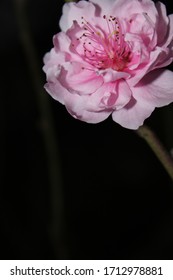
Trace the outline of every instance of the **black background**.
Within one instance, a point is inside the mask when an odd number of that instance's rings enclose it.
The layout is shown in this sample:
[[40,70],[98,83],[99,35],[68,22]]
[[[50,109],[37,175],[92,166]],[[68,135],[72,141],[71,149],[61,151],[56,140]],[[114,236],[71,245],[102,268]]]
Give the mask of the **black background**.
[[[54,190],[51,186],[49,161],[44,139],[44,130],[49,121],[45,124],[40,113],[40,107],[33,78],[33,74],[23,46],[19,30],[16,9],[16,4],[23,0],[0,1],[1,41],[0,45],[1,61],[1,91],[0,114],[1,126],[0,149],[0,238],[1,242],[0,259],[173,259],[173,184],[165,171],[145,142],[132,131],[123,128],[112,121],[111,117],[100,124],[92,125],[73,119],[62,105],[52,99],[46,92],[40,93],[45,95],[52,114],[58,160],[60,167],[57,171],[59,180],[61,175],[62,184],[58,183]],[[63,1],[55,0],[28,0],[26,11],[39,65],[39,69],[42,81],[41,89],[45,82],[45,76],[42,70],[44,54],[52,48],[52,36],[59,31],[59,22]],[[168,150],[173,147],[173,105],[155,110],[151,117],[145,122],[155,131]],[[167,7],[168,14],[173,13],[169,1],[164,1]],[[56,193],[62,187],[62,192]],[[59,231],[61,236],[56,235]],[[60,218],[58,213],[60,208]]]

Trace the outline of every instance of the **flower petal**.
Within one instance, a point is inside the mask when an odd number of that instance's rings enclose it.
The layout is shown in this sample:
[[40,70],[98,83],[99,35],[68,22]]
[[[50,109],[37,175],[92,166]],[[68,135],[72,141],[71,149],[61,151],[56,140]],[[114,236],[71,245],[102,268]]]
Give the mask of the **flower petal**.
[[127,72],[122,72],[114,70],[110,68],[107,69],[102,70],[98,70],[97,72],[99,76],[100,75],[102,76],[105,83],[112,82],[113,82],[120,79],[126,78],[126,79],[130,77],[130,74],[126,73]]
[[168,30],[166,38],[166,41],[164,45],[165,46],[167,47],[171,42],[172,44],[173,38],[173,14],[172,14],[168,16],[169,21]]
[[128,104],[131,98],[132,94],[132,92],[129,86],[125,80],[122,79],[118,82],[117,87],[118,96],[115,107],[117,111],[118,110],[119,110],[127,104]]
[[43,70],[46,74],[47,72],[50,68],[52,68],[56,66],[58,68],[59,65],[63,64],[66,60],[66,54],[62,53],[57,53],[56,54],[55,49],[51,49],[51,51],[50,52],[45,54],[44,59],[43,57],[45,65],[43,66]]
[[53,42],[55,50],[57,53],[60,52],[69,52],[69,48],[70,48],[71,41],[67,35],[65,35],[67,34],[63,32],[59,32],[59,33],[53,36]]
[[106,110],[108,109],[112,110],[112,111],[116,109],[117,110],[121,109],[123,107],[130,101],[132,93],[131,90],[128,85],[124,79],[121,79],[114,82],[105,84],[94,93],[91,97],[93,98],[93,96],[97,96],[97,99],[100,101],[97,106],[98,108]]
[[133,88],[133,95],[136,100],[139,100],[139,98],[143,98],[147,99],[149,103],[153,105],[155,107],[159,107],[167,105],[173,102],[173,72],[172,72],[168,70],[162,70],[164,69],[160,70],[155,70],[146,75],[137,86]]
[[71,62],[64,64],[64,66],[66,68],[62,68],[62,70],[59,76],[59,80],[63,86],[67,88],[69,91],[78,93],[79,94],[90,94],[96,91],[103,83],[103,79],[102,77],[97,75],[95,70],[91,68],[91,70],[85,69],[85,64],[82,64],[78,62]]
[[[54,35],[53,39],[54,49],[56,53],[63,56],[65,55],[66,57],[65,61],[70,60],[70,61],[75,60],[80,61],[82,60],[80,56],[75,52],[73,46],[72,48],[72,43],[71,39],[68,35],[67,33],[61,32],[55,35]],[[59,65],[61,62],[62,61],[59,61]]]
[[158,45],[161,45],[165,38],[167,33],[168,25],[168,20],[169,22],[168,18],[165,5],[163,3],[159,2],[157,2],[156,5],[156,7],[158,11],[158,20],[157,27],[158,41]]
[[[130,22],[131,22],[129,28],[129,33],[131,33],[131,36],[138,35],[138,41],[142,40],[142,44],[146,47],[147,47],[148,51],[154,49],[157,43],[157,34],[155,31],[155,25],[147,14],[143,13],[141,14],[135,14],[131,17]],[[127,26],[127,23],[126,24]]]
[[67,94],[68,96],[68,91],[63,87],[61,85],[58,81],[56,83],[50,82],[49,82],[44,85],[44,87],[48,93],[49,93],[51,97],[55,99],[55,100],[60,102],[60,103],[64,105],[64,98]]
[[[144,64],[141,68],[140,64],[139,67],[131,72],[132,73],[132,77],[128,80],[128,84],[129,82],[130,86],[134,86],[137,85],[140,80],[148,73],[153,70],[167,65],[171,63],[171,57],[170,59],[171,53],[169,55],[169,49],[165,48],[165,49],[160,47],[156,47],[155,50],[150,53],[150,58],[148,62],[149,63]],[[162,65],[163,62],[163,66]]]
[[[69,94],[71,95],[66,95],[65,100],[65,105],[69,113],[74,117],[83,121],[90,123],[97,123],[102,121],[106,119],[110,115],[112,111],[110,110],[105,110],[95,111],[91,108],[93,107],[96,105],[97,109],[98,107],[97,102],[98,102],[97,98],[94,97],[93,99],[88,96],[89,95],[81,96],[77,94]],[[95,104],[91,102],[95,100]]]
[[74,20],[78,22],[78,24],[81,24],[82,20],[81,19],[82,16],[88,20],[90,20],[94,17],[95,13],[95,8],[93,4],[89,2],[85,1],[80,1],[77,3],[72,2],[68,3],[65,3],[63,7],[63,14],[61,17],[59,24],[62,31],[66,32],[72,25]]
[[99,13],[100,11],[99,16],[106,14],[107,15],[111,15],[112,6],[114,6],[115,2],[115,0],[91,0],[89,1],[96,5],[99,9],[98,8]]
[[136,87],[132,88],[133,93],[133,97],[129,103],[123,108],[119,110],[113,112],[112,117],[114,121],[118,123],[124,127],[132,129],[136,129],[143,124],[144,120],[149,117],[155,108],[155,107],[159,107],[167,105],[173,101],[173,88],[172,84],[173,78],[173,73],[168,70],[155,70],[142,79],[142,81]]
[[129,0],[131,1],[123,0],[97,0],[91,0],[91,2],[98,5],[101,9],[101,15],[107,14],[115,16],[117,16],[120,18],[127,18],[127,16],[129,17],[135,13],[147,13],[148,15],[155,24],[156,20],[156,19],[158,15],[154,2],[150,0]]
[[154,109],[154,107],[146,100],[145,99],[137,101],[133,98],[131,98],[130,102],[123,108],[119,110],[115,110],[112,114],[112,116],[113,120],[122,126],[129,129],[138,129],[138,127],[142,125],[145,119],[149,117]]

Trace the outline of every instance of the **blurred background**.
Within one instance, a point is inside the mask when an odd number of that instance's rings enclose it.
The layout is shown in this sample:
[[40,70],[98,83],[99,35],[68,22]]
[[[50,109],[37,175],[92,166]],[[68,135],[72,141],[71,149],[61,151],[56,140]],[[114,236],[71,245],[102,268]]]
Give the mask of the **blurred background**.
[[[42,70],[44,54],[52,48],[52,36],[59,31],[59,20],[64,2],[60,0],[13,0],[9,1],[1,0],[0,4],[1,56],[1,87],[0,118],[1,122],[0,153],[0,238],[1,242],[0,259],[173,259],[173,183],[147,144],[132,131],[122,128],[110,118],[100,124],[92,125],[73,119],[62,105],[52,99],[44,90],[45,76]],[[173,104],[166,107],[155,110],[151,117],[145,122],[155,131],[169,152],[173,146]],[[170,1],[161,1],[166,3],[168,14],[173,13]],[[172,65],[168,68],[173,70]]]

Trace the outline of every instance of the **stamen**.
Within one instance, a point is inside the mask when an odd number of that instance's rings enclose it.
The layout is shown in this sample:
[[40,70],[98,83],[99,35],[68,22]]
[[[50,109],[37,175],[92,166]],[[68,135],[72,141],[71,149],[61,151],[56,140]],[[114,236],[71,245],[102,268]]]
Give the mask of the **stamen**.
[[[83,54],[84,60],[90,64],[98,69],[102,69],[111,68],[117,71],[121,71],[125,68],[130,61],[131,53],[131,48],[129,43],[124,40],[124,36],[119,19],[111,15],[108,17],[107,15],[103,15],[103,20],[106,20],[107,31],[100,29],[98,29],[86,20],[83,16],[81,17],[82,21],[83,29],[86,31],[76,40],[82,40]],[[90,70],[92,69],[87,69]]]

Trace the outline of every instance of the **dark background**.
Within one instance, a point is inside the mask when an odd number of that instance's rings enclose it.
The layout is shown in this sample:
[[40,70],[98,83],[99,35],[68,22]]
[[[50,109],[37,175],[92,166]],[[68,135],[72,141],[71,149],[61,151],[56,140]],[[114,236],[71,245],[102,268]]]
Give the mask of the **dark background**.
[[[173,185],[170,178],[145,142],[132,131],[121,127],[110,118],[99,124],[94,125],[81,122],[72,118],[63,106],[54,100],[42,89],[45,82],[45,76],[42,70],[44,54],[52,48],[52,36],[59,31],[59,22],[63,1],[57,0],[29,0],[25,9],[28,20],[28,26],[18,6],[22,4],[22,0],[0,1],[0,19],[1,41],[0,45],[1,63],[1,91],[0,114],[1,126],[0,149],[0,238],[1,242],[0,251],[0,259],[173,259]],[[155,110],[151,117],[145,122],[154,130],[169,151],[173,146],[173,105]],[[168,1],[164,1],[169,14],[173,12]],[[31,35],[35,49],[31,49]]]

